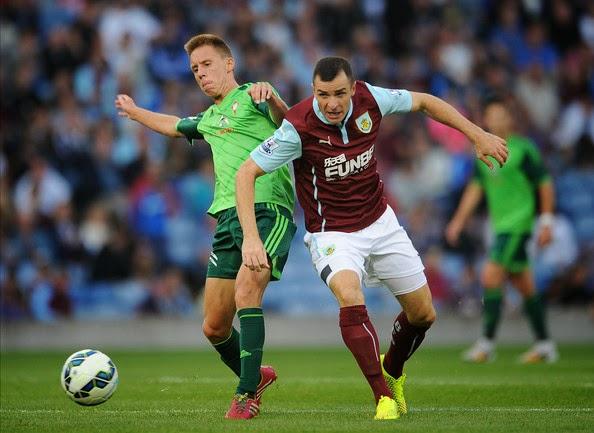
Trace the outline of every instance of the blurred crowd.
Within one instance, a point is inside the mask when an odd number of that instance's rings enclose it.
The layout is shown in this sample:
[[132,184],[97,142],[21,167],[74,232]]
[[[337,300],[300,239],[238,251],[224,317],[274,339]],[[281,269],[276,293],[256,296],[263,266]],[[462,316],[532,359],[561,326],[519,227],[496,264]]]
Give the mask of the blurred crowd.
[[[591,304],[594,294],[594,2],[586,0],[234,0],[131,0],[109,1],[71,0],[4,0],[0,2],[0,177],[1,314],[2,320],[34,319],[48,322],[62,317],[136,317],[140,315],[187,316],[195,315],[195,303],[204,281],[214,221],[205,212],[212,198],[213,169],[207,144],[168,139],[117,115],[113,102],[118,93],[130,94],[141,107],[185,117],[202,111],[211,104],[194,83],[183,44],[195,33],[216,33],[229,42],[235,57],[238,82],[270,81],[290,105],[310,95],[313,64],[324,55],[341,55],[352,61],[356,77],[380,86],[428,92],[443,98],[480,125],[480,101],[493,92],[504,96],[514,111],[519,131],[536,142],[553,177],[558,205],[553,244],[543,251],[532,249],[538,288],[554,303]],[[484,210],[471,221],[458,248],[445,244],[443,230],[474,167],[472,146],[462,134],[417,114],[387,118],[375,148],[392,206],[424,259],[427,275],[438,306],[469,314],[479,308],[478,270],[485,255],[489,232]],[[326,291],[303,254],[295,253],[288,263],[287,284],[303,284],[303,267],[309,269],[317,290]],[[285,310],[306,290],[276,294],[270,309]],[[293,249],[304,248],[298,238]]]

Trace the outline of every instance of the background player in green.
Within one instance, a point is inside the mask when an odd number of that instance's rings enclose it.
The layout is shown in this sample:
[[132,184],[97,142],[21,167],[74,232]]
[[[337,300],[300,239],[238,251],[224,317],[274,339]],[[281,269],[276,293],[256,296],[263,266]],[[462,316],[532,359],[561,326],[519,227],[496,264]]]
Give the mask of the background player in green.
[[[240,86],[234,76],[234,60],[227,44],[215,35],[203,34],[192,37],[184,47],[189,56],[191,68],[199,88],[215,103],[197,116],[183,118],[154,112],[138,107],[128,95],[118,95],[115,104],[121,115],[136,121],[162,134],[173,137],[185,137],[189,140],[204,139],[210,144],[213,156],[215,179],[214,201],[207,212],[218,220],[208,268],[204,297],[204,313],[203,332],[219,353],[222,360],[241,378],[226,418],[250,418],[258,414],[261,394],[277,377],[272,367],[261,366],[264,337],[264,323],[261,305],[263,293],[270,279],[278,280],[288,256],[289,246],[296,228],[293,221],[294,193],[288,168],[284,167],[262,178],[256,187],[256,210],[260,235],[267,248],[271,269],[257,274],[243,267],[241,254],[242,234],[235,207],[235,174],[241,164],[257,146],[273,132],[283,119],[287,106],[268,83],[245,84]],[[240,334],[234,328],[232,323],[236,310],[240,323]]]
[[542,247],[551,242],[552,234],[551,227],[553,223],[554,191],[552,182],[543,164],[537,148],[529,139],[515,134],[512,116],[503,101],[493,98],[486,103],[484,109],[484,122],[487,129],[494,134],[506,138],[509,150],[508,164],[491,171],[477,164],[474,176],[465,190],[458,208],[446,229],[446,238],[449,243],[456,244],[468,218],[479,204],[484,191],[486,196],[488,211],[495,237],[489,258],[482,271],[481,282],[484,288],[483,336],[462,357],[469,362],[486,362],[495,358],[494,340],[501,313],[504,284],[508,279],[522,295],[524,311],[529,320],[537,340],[534,346],[520,358],[523,363],[556,362],[558,355],[555,344],[549,339],[543,303],[536,291],[525,245],[530,238],[535,223],[536,205],[536,191],[538,191],[540,206],[540,215],[538,219],[537,246]]

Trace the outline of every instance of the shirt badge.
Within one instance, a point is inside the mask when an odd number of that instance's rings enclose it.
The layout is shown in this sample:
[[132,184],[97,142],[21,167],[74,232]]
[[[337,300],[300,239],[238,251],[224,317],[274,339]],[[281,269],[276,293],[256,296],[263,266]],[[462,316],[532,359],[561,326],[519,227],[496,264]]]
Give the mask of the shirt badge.
[[271,137],[265,141],[260,145],[259,150],[264,154],[269,156],[273,154],[274,149],[276,149],[279,145],[275,142],[273,138]]
[[360,131],[366,134],[370,132],[372,128],[373,125],[372,120],[370,116],[368,111],[365,112],[365,113],[358,117],[355,121],[357,126]]
[[333,254],[336,250],[336,246],[335,245],[331,245],[323,249],[323,252],[324,256],[329,256]]
[[223,128],[228,126],[229,124],[229,120],[223,115],[222,114],[219,120],[219,127]]
[[239,105],[238,101],[234,101],[232,105],[231,104],[231,109],[232,109],[234,116],[236,113]]

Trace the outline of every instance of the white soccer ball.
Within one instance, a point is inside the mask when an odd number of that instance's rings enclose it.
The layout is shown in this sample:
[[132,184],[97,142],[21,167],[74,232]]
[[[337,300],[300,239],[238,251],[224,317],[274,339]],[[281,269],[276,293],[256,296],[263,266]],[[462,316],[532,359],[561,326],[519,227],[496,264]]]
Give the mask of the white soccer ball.
[[116,389],[119,381],[117,369],[115,365],[108,356],[97,350],[89,349],[85,349],[76,352],[67,358],[62,369],[61,378],[61,383],[62,387],[66,393],[72,400],[81,405],[89,406],[101,404],[106,401],[112,396]]

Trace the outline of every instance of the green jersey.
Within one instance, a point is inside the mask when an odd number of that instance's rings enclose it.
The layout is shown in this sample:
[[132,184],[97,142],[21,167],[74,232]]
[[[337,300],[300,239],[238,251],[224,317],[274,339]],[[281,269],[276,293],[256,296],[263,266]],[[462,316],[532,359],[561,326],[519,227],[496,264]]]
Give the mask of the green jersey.
[[495,164],[495,168],[491,170],[478,160],[473,180],[479,184],[485,192],[491,223],[496,234],[507,233],[528,233],[532,231],[536,210],[536,188],[549,177],[538,151],[534,144],[528,138],[512,135],[507,140],[509,155],[507,161],[502,168]]
[[[218,104],[213,104],[206,110],[196,116],[180,119],[175,128],[191,142],[194,139],[204,139],[210,144],[213,158],[215,177],[214,200],[207,212],[213,216],[222,211],[236,206],[235,193],[235,176],[240,166],[250,155],[251,151],[272,135],[277,127],[271,119],[267,104],[255,104],[247,91],[252,84],[248,83],[234,89]],[[284,207],[292,212],[294,207],[294,194],[289,168],[286,166],[258,178],[255,185],[255,203],[274,203]]]

